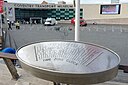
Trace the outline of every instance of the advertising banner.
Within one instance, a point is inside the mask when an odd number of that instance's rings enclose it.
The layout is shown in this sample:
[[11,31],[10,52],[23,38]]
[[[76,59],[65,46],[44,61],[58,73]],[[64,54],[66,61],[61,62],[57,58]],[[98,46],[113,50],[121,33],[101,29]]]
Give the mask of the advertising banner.
[[3,0],[0,0],[0,13],[3,13]]
[[99,14],[120,14],[120,4],[114,4],[110,5],[101,5],[101,13]]
[[12,17],[13,15],[13,8],[12,7],[8,7],[8,16]]

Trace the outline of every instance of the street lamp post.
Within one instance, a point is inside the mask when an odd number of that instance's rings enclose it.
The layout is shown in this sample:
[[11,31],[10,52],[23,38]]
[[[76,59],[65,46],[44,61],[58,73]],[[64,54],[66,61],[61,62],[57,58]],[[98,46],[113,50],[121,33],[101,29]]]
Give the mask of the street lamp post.
[[80,0],[76,0],[75,15],[75,41],[79,41],[79,34],[80,22]]

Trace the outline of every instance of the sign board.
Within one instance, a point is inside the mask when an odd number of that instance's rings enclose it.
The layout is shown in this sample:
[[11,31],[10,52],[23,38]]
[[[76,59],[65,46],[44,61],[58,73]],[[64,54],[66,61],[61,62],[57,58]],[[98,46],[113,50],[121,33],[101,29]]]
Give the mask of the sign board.
[[3,0],[0,0],[0,13],[3,13]]
[[[30,45],[27,46],[22,48],[22,49],[18,51],[18,56],[23,58],[22,59],[26,62],[28,62],[35,66],[49,70],[57,71],[61,72],[72,73],[91,73],[105,71],[111,68],[116,66],[116,63],[114,63],[119,61],[118,56],[114,53],[111,52],[111,51],[101,47],[95,45],[87,44],[78,43],[70,42],[41,42],[43,43],[38,43]],[[111,61],[114,60],[115,62]]]
[[114,52],[104,47],[96,45],[90,43],[70,42],[59,41],[55,41],[53,42],[43,42],[35,43],[27,45],[24,46],[19,49],[16,54],[23,68],[24,69],[28,71],[35,76],[42,79],[49,80],[55,82],[61,82],[66,84],[81,85],[90,84],[94,84],[104,82],[109,80],[113,78],[117,75],[118,69],[118,67],[120,60],[119,56]]
[[14,6],[16,8],[47,8],[45,9],[52,8],[73,8],[73,5],[71,4],[23,4],[15,3]]
[[12,7],[8,7],[8,16],[13,17],[13,8]]

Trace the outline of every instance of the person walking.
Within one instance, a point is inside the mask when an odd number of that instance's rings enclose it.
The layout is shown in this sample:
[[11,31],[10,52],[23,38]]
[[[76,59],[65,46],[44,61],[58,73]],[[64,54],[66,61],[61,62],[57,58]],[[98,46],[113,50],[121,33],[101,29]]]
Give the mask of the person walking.
[[34,24],[37,24],[36,20],[35,19]]
[[30,20],[30,24],[32,27],[33,22],[32,24],[32,20]]
[[8,30],[12,30],[12,26],[11,28],[12,24],[11,21],[9,21],[8,26]]
[[20,29],[20,25],[18,20],[15,24],[16,28],[16,29]]

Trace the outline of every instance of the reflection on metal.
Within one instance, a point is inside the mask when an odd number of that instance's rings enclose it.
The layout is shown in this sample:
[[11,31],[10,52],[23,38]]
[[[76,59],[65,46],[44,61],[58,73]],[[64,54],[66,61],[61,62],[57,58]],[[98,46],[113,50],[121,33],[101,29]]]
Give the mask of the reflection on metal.
[[59,41],[55,42],[43,42],[27,45],[21,48],[17,51],[17,56],[18,58],[21,62],[22,67],[28,71],[29,71],[34,75],[40,78],[48,80],[55,82],[61,83],[72,84],[90,84],[103,82],[109,80],[113,78],[117,75],[119,62],[120,62],[120,59],[118,55],[112,51],[106,48],[92,44],[87,43],[73,42],[66,42]]

